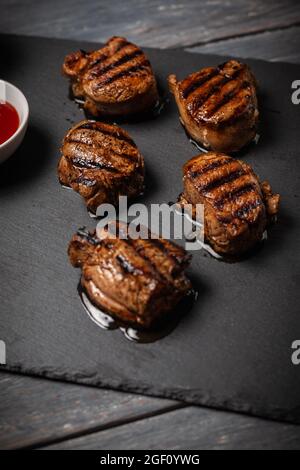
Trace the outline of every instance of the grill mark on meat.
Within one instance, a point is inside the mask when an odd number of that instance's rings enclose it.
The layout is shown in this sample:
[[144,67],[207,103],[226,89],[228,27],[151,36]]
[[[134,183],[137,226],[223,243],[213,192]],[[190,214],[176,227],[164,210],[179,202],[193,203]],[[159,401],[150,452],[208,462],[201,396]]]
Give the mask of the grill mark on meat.
[[135,275],[143,275],[144,273],[144,271],[134,266],[130,261],[120,254],[119,253],[116,257],[116,259],[123,270],[127,273]]
[[[152,260],[151,257],[147,256],[144,246],[134,246],[131,239],[125,241],[132,246],[135,250],[138,255],[151,266],[152,269],[154,274],[153,274],[155,279],[160,281],[161,282],[165,282],[163,281],[168,280],[168,276],[167,276],[163,273],[159,271],[156,265]],[[176,272],[173,273],[174,278],[180,269],[180,267],[178,264],[177,267]],[[170,255],[169,253],[165,253],[170,261],[173,260]],[[151,243],[152,240],[150,236],[150,238],[146,240]]]
[[102,55],[98,58],[94,60],[89,63],[87,69],[89,70],[95,67],[106,60],[109,57],[105,54]]
[[256,201],[247,201],[243,206],[238,209],[233,213],[233,217],[241,218],[241,219],[247,216],[250,211],[262,205],[262,201],[259,199],[254,200]]
[[193,113],[196,113],[199,109],[199,108],[205,104],[210,97],[216,93],[222,92],[221,91],[223,86],[230,82],[231,81],[236,80],[240,74],[243,70],[242,66],[241,68],[238,69],[234,71],[232,75],[226,75],[224,76],[220,74],[220,77],[224,77],[220,80],[220,82],[210,87],[205,94],[201,93],[201,89],[189,106],[193,108]]
[[256,190],[254,183],[245,183],[245,184],[240,187],[239,187],[224,194],[220,198],[213,201],[213,204],[216,208],[221,209],[227,202],[231,202],[236,200],[238,197]]
[[195,113],[200,107],[204,105],[207,100],[215,93],[219,91],[221,86],[229,81],[227,77],[223,77],[219,83],[211,86],[206,92],[207,93],[202,93],[203,90],[199,90],[194,99],[189,104],[189,108],[192,108],[193,112]]
[[[155,246],[169,258],[171,258],[169,251],[166,248],[160,241],[160,240],[153,238],[149,237],[148,240],[148,242],[154,246]],[[138,251],[141,251],[145,248],[143,247],[139,248],[138,247]],[[143,254],[141,255],[147,259],[149,259]]]
[[122,71],[121,71],[114,75],[105,79],[100,81],[96,86],[100,88],[101,87],[105,85],[107,85],[119,79],[129,75],[132,73],[142,70],[144,70],[146,67],[150,67],[150,64],[149,60],[145,59],[139,64],[130,67]]
[[182,92],[182,97],[185,99],[187,99],[189,95],[195,91],[198,88],[214,77],[218,74],[218,70],[216,68],[215,70],[200,78],[196,80],[192,81],[188,85]]
[[244,82],[242,83],[241,83],[233,90],[224,95],[222,99],[218,102],[208,111],[207,116],[207,117],[211,117],[220,109],[225,105],[234,100],[242,90],[246,88],[250,85],[249,82]]
[[[89,70],[93,68],[103,62],[110,57],[108,55],[104,53],[100,56],[100,57],[94,60],[89,63],[88,68]],[[118,47],[116,48],[115,53],[119,52],[121,50],[128,45],[129,45],[128,41],[125,41],[124,39],[124,41],[120,43]],[[85,54],[86,55],[87,55],[86,51]]]
[[83,239],[84,239],[89,243],[95,246],[99,245],[103,242],[97,238],[96,237],[94,233],[94,235],[86,230],[85,227],[84,227],[77,230],[77,235]]
[[[190,259],[189,255],[185,256],[184,259],[179,258],[169,252],[169,251],[160,240],[151,237],[151,233],[149,230],[149,237],[147,240],[147,242],[157,247],[170,261],[172,260],[176,262],[179,267],[183,265]],[[129,238],[123,240],[126,244],[132,247],[135,251],[142,259],[150,264],[153,269],[155,273],[156,278],[160,279],[165,278],[162,274],[158,272],[156,265],[152,262],[151,258],[148,257],[145,252],[145,246],[142,245],[137,247],[136,240]],[[122,229],[120,226],[119,228],[122,234]]]
[[[233,73],[231,76],[229,73],[224,72],[224,76],[225,76],[230,79],[232,78],[236,78],[240,73],[241,71],[245,70],[245,66],[243,63],[237,62],[233,67],[232,65]],[[217,67],[218,70],[220,71],[224,69],[230,62],[231,61],[227,61]]]
[[[71,83],[73,98],[79,99],[87,112],[97,118],[103,116],[113,117],[139,114],[154,108],[159,98],[156,79],[149,61],[141,48],[123,38],[116,36],[111,38],[99,49],[90,51],[85,56],[79,51],[66,56],[62,68],[64,75],[68,77]],[[75,61],[73,66],[71,60]]]
[[73,156],[69,156],[74,166],[85,169],[103,169],[107,171],[115,173],[119,173],[119,170],[111,165],[107,164],[108,163],[99,162],[94,160],[86,159],[79,157]]
[[143,51],[139,49],[137,49],[132,52],[124,55],[120,58],[114,62],[106,66],[101,69],[97,68],[97,69],[91,71],[90,76],[92,77],[99,78],[104,75],[109,71],[115,69],[121,65],[122,65],[130,61],[139,56],[143,55]]
[[[133,324],[137,327],[150,327],[152,322],[159,320],[160,316],[172,311],[175,306],[191,290],[191,284],[184,272],[184,266],[179,271],[177,276],[171,279],[166,268],[164,275],[160,272],[160,266],[157,261],[153,264],[139,255],[133,247],[125,247],[126,240],[117,239],[111,240],[98,238],[94,231],[89,232],[84,228],[72,237],[68,251],[70,260],[73,266],[82,268],[81,286],[92,304],[105,312],[109,313],[113,317],[122,321],[121,325]],[[143,239],[136,244],[144,244]],[[107,272],[111,276],[104,276]],[[120,280],[115,273],[119,273]]]
[[[138,149],[128,134],[121,128],[115,125],[85,120],[80,122],[69,130],[63,141],[61,149],[61,157],[58,167],[58,176],[61,183],[79,193],[83,197],[89,212],[95,213],[100,202],[105,203],[117,204],[119,194],[125,195],[132,198],[143,190],[144,180],[144,160]],[[96,180],[95,184],[88,180]]]
[[[109,155],[111,155],[122,160],[123,159],[131,162],[138,162],[138,159],[136,154],[134,153],[130,154],[126,153],[118,153],[112,150],[109,150]],[[102,149],[101,145],[98,146],[98,148],[93,145],[93,143],[89,142],[85,142],[80,139],[76,139],[71,136],[69,138],[65,139],[65,142],[72,144],[79,144],[85,146],[86,146],[92,149],[97,153],[97,148]]]
[[192,139],[203,147],[226,154],[230,154],[239,150],[254,139],[258,123],[259,114],[257,98],[257,84],[253,74],[248,66],[235,60],[231,60],[218,67],[208,67],[190,74],[182,80],[178,80],[175,74],[168,75],[169,88],[175,99],[183,126]]
[[138,160],[138,159],[135,154],[130,154],[124,153],[120,154],[113,152],[113,155],[122,159],[123,158],[131,162],[137,162]]
[[97,182],[96,180],[87,178],[81,175],[73,182],[84,185],[88,187],[91,187],[98,183]]
[[122,49],[126,46],[130,44],[127,40],[123,39],[122,42],[121,40],[118,46],[115,50],[115,53],[119,52]]
[[[152,275],[154,279],[160,282],[164,282],[165,277],[157,270],[157,268],[150,258],[147,257],[144,251],[144,247],[140,247],[140,248],[136,246],[135,240],[128,237],[127,239],[123,239],[122,241],[133,249],[136,255],[146,263],[146,265],[152,269]],[[125,272],[128,272],[134,275],[146,275],[145,271],[139,268],[137,268],[130,263],[121,255],[117,255],[118,261],[121,266]]]
[[226,166],[230,163],[230,160],[228,159],[223,160],[219,159],[217,159],[212,162],[206,165],[201,168],[198,168],[197,170],[189,172],[189,176],[193,179],[210,171],[221,167]]
[[99,133],[113,137],[118,140],[127,142],[135,148],[136,148],[136,144],[134,142],[129,136],[123,135],[111,129],[110,130],[101,126],[100,122],[96,123],[90,122],[89,123],[85,123],[81,125],[82,126],[76,128],[76,130],[81,129],[86,129],[101,132]]
[[149,242],[153,245],[155,246],[162,252],[170,259],[175,261],[179,266],[185,262],[187,260],[176,256],[176,255],[168,250],[168,249],[161,240],[154,238],[149,238]]
[[241,176],[245,174],[245,173],[243,169],[238,169],[240,170],[233,171],[230,173],[224,176],[215,179],[203,185],[200,184],[199,190],[204,193],[206,193],[215,189],[223,185],[233,181],[237,179]]
[[[129,238],[123,241],[133,248],[138,256],[142,259],[152,268],[153,272],[153,277],[160,282],[164,282],[168,279],[166,275],[160,272],[157,268],[156,264],[152,261],[151,257],[147,256],[144,246],[136,246],[135,240]],[[171,256],[169,252],[163,246],[164,250],[163,252],[161,245],[157,247],[167,256],[168,260],[177,262],[177,269],[173,274],[175,277],[180,269],[181,265],[180,264],[175,257]],[[146,240],[151,244],[154,240],[159,242],[159,240],[151,238],[151,235],[149,231],[150,237]],[[190,259],[188,258],[185,260],[187,261]],[[181,264],[184,265],[184,263]]]
[[[187,99],[189,95],[199,88],[212,78],[216,77],[217,75],[221,75],[221,72],[225,67],[227,63],[226,62],[222,64],[221,64],[212,71],[210,72],[205,76],[198,79],[192,80],[190,84],[187,87],[182,93],[182,98]],[[226,73],[224,79],[230,80],[233,77],[238,74],[242,69],[242,67],[238,68],[240,69],[235,70],[235,71],[232,76],[226,75]]]

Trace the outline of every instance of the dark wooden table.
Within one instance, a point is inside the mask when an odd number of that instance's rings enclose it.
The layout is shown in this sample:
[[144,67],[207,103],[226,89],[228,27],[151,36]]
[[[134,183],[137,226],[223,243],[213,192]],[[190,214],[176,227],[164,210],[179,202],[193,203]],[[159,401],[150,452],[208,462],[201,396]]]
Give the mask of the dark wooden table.
[[[185,405],[178,402],[52,381],[1,372],[0,377],[0,448],[99,449],[250,449],[300,448],[300,426],[274,422],[227,412]],[[214,53],[243,57],[253,57],[276,61],[300,63],[300,3],[296,0],[213,0],[184,0],[176,1],[143,0],[106,2],[99,0],[80,1],[76,0],[42,2],[31,0],[0,0],[0,32],[97,41],[103,41],[112,35],[123,35],[141,45],[163,48],[174,47],[184,47],[193,52]]]

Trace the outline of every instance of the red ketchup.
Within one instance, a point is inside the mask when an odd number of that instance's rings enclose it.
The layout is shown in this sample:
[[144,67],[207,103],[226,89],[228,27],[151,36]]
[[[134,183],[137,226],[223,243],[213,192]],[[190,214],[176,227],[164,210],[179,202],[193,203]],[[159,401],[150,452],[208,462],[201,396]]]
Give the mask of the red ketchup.
[[10,103],[6,102],[0,101],[0,145],[6,141],[15,133],[18,128],[20,123],[18,114],[15,108]]

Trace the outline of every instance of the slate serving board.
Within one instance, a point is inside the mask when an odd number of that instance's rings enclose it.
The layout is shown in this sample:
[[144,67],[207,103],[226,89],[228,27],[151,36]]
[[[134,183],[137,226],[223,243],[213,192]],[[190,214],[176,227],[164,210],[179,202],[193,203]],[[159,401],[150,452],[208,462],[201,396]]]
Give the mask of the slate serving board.
[[[262,178],[267,178],[282,197],[280,216],[277,225],[270,230],[268,242],[255,255],[240,263],[227,264],[205,256],[203,252],[194,253],[190,275],[199,290],[199,300],[170,335],[155,343],[137,344],[130,342],[118,331],[103,331],[90,320],[84,311],[77,293],[77,285],[80,273],[69,265],[66,252],[69,239],[77,228],[83,225],[94,227],[96,222],[89,217],[81,198],[72,191],[63,190],[57,182],[56,169],[61,139],[68,128],[83,117],[82,111],[68,99],[68,84],[59,71],[65,54],[78,48],[91,49],[97,45],[78,42],[0,35],[1,63],[1,77],[18,85],[28,98],[30,109],[30,125],[23,145],[13,157],[0,167],[0,279],[0,338],[7,343],[7,364],[5,369],[52,378],[152,395],[179,399],[187,402],[244,412],[277,419],[300,422],[300,368],[291,363],[291,343],[300,336],[299,293],[299,250],[300,224],[298,191],[300,162],[299,149],[300,108],[291,103],[291,82],[300,76],[300,66],[252,60],[248,61],[260,83],[261,137],[257,146],[250,147],[243,157]],[[147,191],[142,199],[145,203],[174,201],[181,189],[181,168],[184,162],[199,152],[189,142],[179,123],[175,104],[172,98],[160,116],[154,120],[125,125],[144,155],[147,169]],[[148,54],[160,83],[166,91],[166,77],[173,72],[180,78],[201,67],[220,63],[226,58],[185,53],[180,50],[148,50]]]

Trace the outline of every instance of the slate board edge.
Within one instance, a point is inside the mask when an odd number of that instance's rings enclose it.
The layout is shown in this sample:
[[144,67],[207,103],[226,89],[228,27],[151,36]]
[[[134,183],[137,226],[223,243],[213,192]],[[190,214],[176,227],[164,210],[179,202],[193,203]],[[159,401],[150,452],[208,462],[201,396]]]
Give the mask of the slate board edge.
[[[71,46],[75,42],[80,42],[83,46],[86,44],[88,49],[93,47],[97,48],[105,46],[103,42],[99,42],[83,40],[81,41],[75,38],[71,39],[53,38],[45,36],[35,36],[20,34],[0,33],[0,37],[5,38],[5,37],[12,38],[21,39],[21,38],[55,42],[59,43],[62,42],[66,43],[69,42]],[[213,53],[207,53],[192,51],[190,46],[175,47],[167,48],[161,48],[145,46],[141,48],[146,51],[153,51],[158,50],[163,52],[172,51],[181,51],[188,55],[193,56],[199,56],[204,57],[208,56],[216,58],[216,63],[222,63],[226,57],[231,57],[229,52],[227,56],[223,54]],[[296,67],[300,64],[290,62],[280,61],[271,61],[250,56],[248,57],[233,57],[237,60],[246,61],[250,60],[255,60],[255,62],[268,63],[268,66],[273,66],[275,67],[281,64],[290,67]],[[127,38],[130,40],[130,37]]]
[[231,411],[239,413],[246,414],[274,421],[279,421],[296,424],[300,424],[300,407],[289,413],[274,406],[270,403],[268,407],[262,407],[258,404],[251,405],[235,398],[223,400],[211,394],[204,393],[200,390],[189,391],[189,398],[185,394],[186,390],[182,388],[182,391],[164,387],[163,389],[154,388],[149,384],[137,385],[136,383],[122,380],[118,381],[114,380],[102,380],[80,374],[69,374],[65,371],[59,372],[58,368],[54,371],[49,369],[45,370],[28,369],[21,366],[16,365],[12,366],[0,366],[0,370],[27,376],[38,377],[63,382],[90,386],[93,387],[143,395],[151,397],[173,399],[191,405],[198,405],[226,412]]

